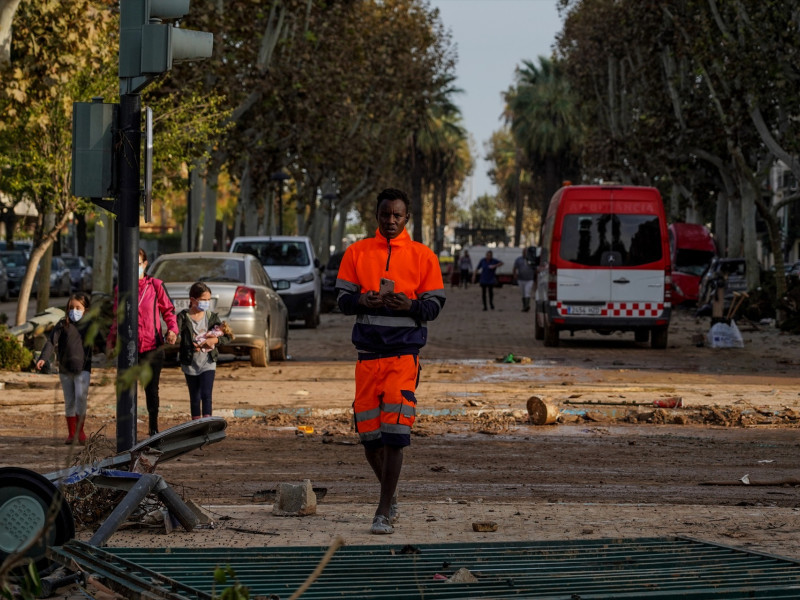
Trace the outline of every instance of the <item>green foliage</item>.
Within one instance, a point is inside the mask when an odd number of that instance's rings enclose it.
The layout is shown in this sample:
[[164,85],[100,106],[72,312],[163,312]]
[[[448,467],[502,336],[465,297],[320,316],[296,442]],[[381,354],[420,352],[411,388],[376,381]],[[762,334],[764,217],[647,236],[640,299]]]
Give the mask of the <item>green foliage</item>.
[[27,368],[30,364],[33,357],[32,353],[19,342],[15,336],[11,335],[6,326],[0,326],[0,370],[17,371]]
[[489,195],[479,196],[469,209],[471,222],[473,227],[492,228],[501,228],[505,227],[505,219],[504,215],[501,211],[497,199]]
[[222,591],[220,595],[213,594],[215,599],[224,600],[248,600],[250,596],[249,588],[240,584],[236,578],[235,570],[229,565],[222,567],[217,567],[214,572],[214,579],[215,585],[223,586],[231,582],[229,586]]
[[4,577],[5,573],[0,573],[0,598],[11,600],[33,600],[41,597],[42,590],[41,579],[38,570],[34,561],[28,560],[27,567],[21,580],[16,586],[12,587]]

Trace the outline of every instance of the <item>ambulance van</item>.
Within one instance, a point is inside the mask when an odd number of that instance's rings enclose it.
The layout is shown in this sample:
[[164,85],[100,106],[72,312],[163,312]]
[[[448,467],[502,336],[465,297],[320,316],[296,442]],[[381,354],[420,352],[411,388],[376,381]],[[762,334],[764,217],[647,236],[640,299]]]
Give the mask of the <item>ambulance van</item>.
[[653,348],[666,348],[671,310],[671,267],[666,219],[661,195],[656,188],[616,185],[564,186],[555,193],[549,205],[544,227],[538,267],[535,299],[534,336],[546,346],[558,346],[560,331],[592,330],[601,334],[610,334],[616,331],[632,331],[637,342],[650,342]]

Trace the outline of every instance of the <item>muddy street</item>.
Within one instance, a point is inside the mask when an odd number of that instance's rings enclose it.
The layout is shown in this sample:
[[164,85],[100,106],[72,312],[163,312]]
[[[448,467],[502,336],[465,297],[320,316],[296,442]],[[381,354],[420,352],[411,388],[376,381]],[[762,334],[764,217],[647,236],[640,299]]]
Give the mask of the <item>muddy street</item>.
[[[633,342],[633,335],[563,334],[560,348],[545,348],[533,339],[530,313],[521,313],[517,288],[498,290],[495,311],[481,312],[479,288],[451,290],[441,319],[431,324],[418,396],[420,413],[401,477],[400,492],[406,515],[393,539],[474,540],[469,520],[490,517],[501,524],[491,540],[656,535],[686,535],[800,558],[800,489],[798,485],[799,340],[763,326],[740,323],[746,345],[742,350],[715,350],[695,343],[710,324],[681,310],[674,318],[666,351]],[[243,361],[223,360],[216,376],[214,413],[229,420],[226,440],[160,465],[158,471],[180,492],[226,517],[214,532],[164,534],[132,529],[115,533],[111,545],[325,544],[337,533],[352,543],[377,543],[366,532],[378,491],[350,426],[354,353],[349,341],[351,318],[328,313],[317,330],[291,327],[289,361],[256,370]],[[61,397],[55,376],[5,375],[0,428],[0,463],[47,472],[66,465]],[[279,483],[305,480],[326,491],[316,517],[289,521],[270,516],[271,492]],[[106,437],[106,446],[92,449],[99,455],[113,454],[115,425],[114,370],[99,368],[93,375],[88,429]],[[163,428],[187,420],[188,402],[183,374],[172,366],[161,377]],[[535,394],[560,408],[558,424],[537,427],[528,422],[526,400]],[[249,537],[225,528],[244,524],[276,534]],[[681,408],[655,409],[655,400],[681,397]],[[144,437],[146,416],[141,405],[139,438]],[[297,425],[313,426],[313,434],[298,435]],[[513,353],[515,362],[501,362]]]

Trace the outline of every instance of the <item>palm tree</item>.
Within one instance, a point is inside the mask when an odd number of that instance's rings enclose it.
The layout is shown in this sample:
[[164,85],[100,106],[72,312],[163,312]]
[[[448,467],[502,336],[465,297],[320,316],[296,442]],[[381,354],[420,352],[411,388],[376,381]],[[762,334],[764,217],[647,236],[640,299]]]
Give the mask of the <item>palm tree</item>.
[[434,238],[434,251],[439,253],[444,246],[443,227],[446,221],[448,194],[457,192],[466,177],[472,169],[472,159],[469,149],[468,134],[462,123],[460,111],[450,101],[440,104],[434,104],[429,111],[428,127],[418,138],[423,161],[423,178],[431,185],[433,198],[432,219]]
[[528,168],[542,177],[544,192],[540,208],[544,215],[550,197],[559,187],[562,179],[574,172],[577,161],[575,150],[580,134],[575,108],[569,86],[558,63],[540,55],[538,68],[532,61],[523,61],[523,66],[516,71],[516,85],[505,94],[506,108],[505,118],[511,129],[516,144],[521,151],[520,159],[525,163],[520,169]]
[[416,125],[408,138],[408,160],[411,183],[412,218],[415,225],[413,231],[413,237],[415,241],[422,242],[423,205],[422,199],[423,181],[430,178],[426,177],[426,150],[433,147],[436,136],[434,132],[439,126],[441,119],[451,118],[456,115],[461,115],[459,110],[452,100],[452,96],[464,91],[454,86],[455,74],[445,73],[439,76],[430,94],[420,98],[420,106],[425,108],[419,111]]

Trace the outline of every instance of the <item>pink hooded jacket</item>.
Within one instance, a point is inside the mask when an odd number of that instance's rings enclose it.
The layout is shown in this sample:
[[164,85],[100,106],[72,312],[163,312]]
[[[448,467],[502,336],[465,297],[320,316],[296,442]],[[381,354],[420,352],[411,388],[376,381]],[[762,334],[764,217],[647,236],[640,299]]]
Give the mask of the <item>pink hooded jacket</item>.
[[[156,332],[161,333],[160,343],[163,344],[163,340],[166,333],[161,331],[161,318],[163,318],[168,330],[178,333],[177,323],[173,304],[165,290],[161,281],[146,275],[138,281],[138,352],[143,353],[155,349],[159,344],[156,340]],[[117,323],[118,289],[115,288],[114,309],[107,347],[112,348],[116,344],[117,332]]]

